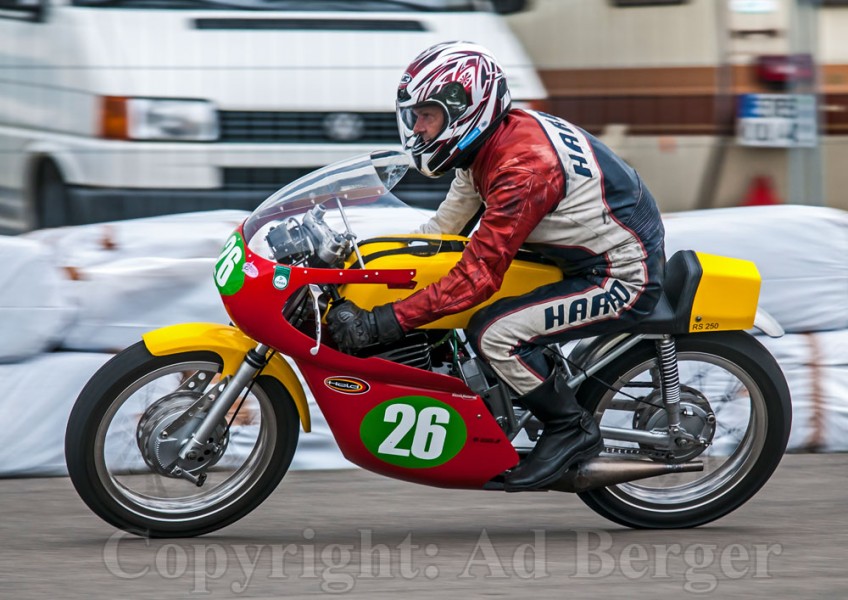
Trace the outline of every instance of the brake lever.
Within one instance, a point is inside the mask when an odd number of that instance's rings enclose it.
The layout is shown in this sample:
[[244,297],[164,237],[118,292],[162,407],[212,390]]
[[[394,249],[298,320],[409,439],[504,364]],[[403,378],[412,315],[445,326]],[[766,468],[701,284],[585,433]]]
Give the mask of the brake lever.
[[310,354],[314,356],[318,353],[321,343],[321,334],[322,330],[321,325],[321,318],[319,300],[320,296],[323,294],[323,290],[316,284],[309,284],[308,289],[313,301],[313,307],[315,316],[316,328],[316,346],[310,349]]

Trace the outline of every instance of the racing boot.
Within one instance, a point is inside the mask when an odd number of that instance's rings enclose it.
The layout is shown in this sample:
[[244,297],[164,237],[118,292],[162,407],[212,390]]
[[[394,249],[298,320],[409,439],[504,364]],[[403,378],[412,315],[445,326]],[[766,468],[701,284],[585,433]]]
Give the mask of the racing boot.
[[597,456],[604,448],[600,430],[592,415],[579,405],[573,392],[566,384],[566,377],[558,367],[542,384],[518,400],[544,424],[543,432],[530,454],[505,475],[505,490],[509,492],[541,488],[556,482],[573,464]]

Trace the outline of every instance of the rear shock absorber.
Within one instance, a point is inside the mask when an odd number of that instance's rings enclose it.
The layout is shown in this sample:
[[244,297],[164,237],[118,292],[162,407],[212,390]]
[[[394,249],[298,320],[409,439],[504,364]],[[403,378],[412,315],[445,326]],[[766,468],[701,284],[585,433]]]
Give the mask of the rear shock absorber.
[[662,396],[668,419],[669,441],[669,450],[673,452],[676,447],[680,432],[680,385],[677,355],[675,341],[673,336],[665,335],[660,339],[656,341],[656,346],[659,363]]

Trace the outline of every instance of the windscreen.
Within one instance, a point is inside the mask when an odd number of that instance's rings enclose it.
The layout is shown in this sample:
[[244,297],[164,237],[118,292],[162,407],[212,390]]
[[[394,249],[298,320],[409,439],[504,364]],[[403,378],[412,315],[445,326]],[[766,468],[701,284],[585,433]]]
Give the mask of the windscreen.
[[245,222],[243,230],[246,244],[255,253],[284,263],[282,248],[292,247],[291,255],[309,253],[328,256],[346,239],[352,241],[385,236],[397,236],[411,233],[430,219],[431,213],[410,207],[393,195],[390,191],[406,173],[409,167],[407,155],[394,151],[381,151],[353,158],[330,165],[294,181],[273,194],[258,207]]

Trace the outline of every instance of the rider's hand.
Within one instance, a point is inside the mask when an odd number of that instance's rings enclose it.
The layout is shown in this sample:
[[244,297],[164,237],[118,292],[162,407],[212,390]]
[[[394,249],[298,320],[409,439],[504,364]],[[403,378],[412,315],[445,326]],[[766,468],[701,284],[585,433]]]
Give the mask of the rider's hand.
[[340,350],[348,353],[376,343],[390,343],[403,338],[403,331],[398,322],[391,304],[384,305],[375,307],[372,312],[356,306],[353,302],[346,300],[338,304],[334,304],[327,314],[326,321],[331,334]]

